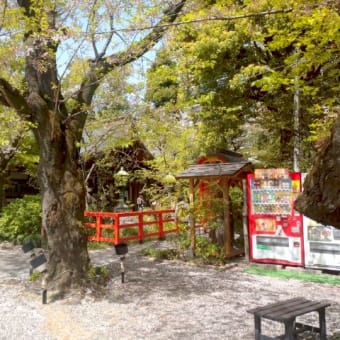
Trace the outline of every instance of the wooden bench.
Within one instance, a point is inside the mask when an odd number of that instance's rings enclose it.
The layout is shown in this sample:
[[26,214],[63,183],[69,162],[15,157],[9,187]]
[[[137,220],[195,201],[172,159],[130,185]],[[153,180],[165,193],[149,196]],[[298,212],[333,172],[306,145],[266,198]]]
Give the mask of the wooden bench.
[[[320,340],[326,340],[326,329],[325,308],[332,304],[328,301],[312,301],[299,297],[291,299],[248,310],[248,312],[254,315],[255,327],[255,340],[261,340],[280,339],[291,340],[295,339],[295,335],[300,332],[309,331],[320,333]],[[262,318],[283,323],[285,327],[285,334],[279,337],[275,337],[275,338],[262,335],[261,330],[261,322]],[[306,314],[312,312],[318,312],[319,316],[319,327],[315,327],[297,322],[296,321],[296,317]]]

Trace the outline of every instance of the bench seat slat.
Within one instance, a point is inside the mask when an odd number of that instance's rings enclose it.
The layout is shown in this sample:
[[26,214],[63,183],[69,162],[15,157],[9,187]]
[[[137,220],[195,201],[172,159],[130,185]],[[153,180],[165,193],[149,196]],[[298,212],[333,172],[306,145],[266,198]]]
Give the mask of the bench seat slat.
[[297,306],[288,310],[284,310],[284,309],[280,312],[275,312],[271,314],[268,314],[266,317],[272,320],[284,322],[302,315],[312,312],[318,312],[319,310],[328,306],[330,306],[330,303],[326,302],[315,302],[311,301],[309,302],[305,302]]
[[264,306],[248,310],[248,312],[256,315],[262,317],[263,315],[265,318],[268,313],[274,313],[278,311],[278,312],[283,310],[286,311],[290,310],[295,308],[306,301],[306,299],[302,298],[293,298],[295,299],[290,299],[285,301],[281,301]]
[[261,316],[267,313],[269,309],[270,310],[275,311],[275,310],[279,310],[283,307],[285,308],[291,306],[289,305],[295,306],[293,305],[297,305],[305,301],[305,299],[303,298],[295,298],[284,301],[281,301],[269,304],[265,306],[262,306],[248,310],[248,313],[257,314],[255,315]]
[[262,317],[275,321],[284,322],[295,318],[304,314],[322,309],[331,305],[331,303],[327,301],[310,301],[303,298],[294,298],[286,301],[282,301],[267,305],[268,306],[259,307],[254,309],[248,310],[248,312],[256,315]]

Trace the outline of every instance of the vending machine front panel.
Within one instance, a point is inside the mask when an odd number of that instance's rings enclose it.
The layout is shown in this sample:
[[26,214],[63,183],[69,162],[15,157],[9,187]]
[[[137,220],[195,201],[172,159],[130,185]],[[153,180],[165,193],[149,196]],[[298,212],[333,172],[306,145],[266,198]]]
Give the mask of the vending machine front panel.
[[269,261],[272,263],[280,263],[284,264],[297,263],[301,263],[302,259],[301,248],[302,246],[300,237],[295,238],[291,237],[262,236],[253,235],[253,244],[255,247],[253,250],[253,259],[260,260],[260,259]]
[[256,262],[270,263],[297,266],[304,266],[304,251],[303,238],[302,215],[294,210],[294,199],[301,189],[301,178],[299,173],[290,173],[285,169],[259,169],[257,173],[249,175],[247,179],[248,211],[249,240],[250,260]]
[[305,250],[305,265],[309,268],[322,269],[340,271],[340,230],[337,229],[331,226],[325,226],[304,216],[303,219],[304,226]]

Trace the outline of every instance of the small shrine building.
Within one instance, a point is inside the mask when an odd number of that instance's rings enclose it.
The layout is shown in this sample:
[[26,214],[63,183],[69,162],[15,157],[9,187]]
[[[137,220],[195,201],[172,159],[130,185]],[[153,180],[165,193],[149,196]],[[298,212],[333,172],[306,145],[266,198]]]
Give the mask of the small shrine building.
[[[237,153],[225,150],[214,154],[209,154],[198,159],[196,164],[191,165],[186,169],[177,175],[176,179],[180,180],[189,179],[189,191],[190,189],[189,200],[190,206],[194,208],[194,204],[198,199],[202,202],[202,195],[204,195],[207,187],[212,183],[216,184],[222,193],[223,209],[223,215],[224,249],[226,257],[230,257],[240,255],[240,251],[233,248],[234,236],[231,212],[230,188],[236,186],[243,190],[245,198],[245,182],[247,174],[253,172],[253,167],[251,163],[241,155]],[[191,248],[194,255],[196,244],[196,224],[195,217],[191,216],[189,223],[191,242]],[[247,228],[244,224],[245,247],[247,248]],[[242,253],[248,252],[243,250]]]

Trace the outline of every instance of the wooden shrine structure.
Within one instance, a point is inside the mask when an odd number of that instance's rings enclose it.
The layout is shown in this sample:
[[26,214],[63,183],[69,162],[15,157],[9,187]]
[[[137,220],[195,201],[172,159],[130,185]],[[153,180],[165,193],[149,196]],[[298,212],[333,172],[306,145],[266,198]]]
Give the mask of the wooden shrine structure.
[[[175,177],[180,180],[188,178],[190,187],[189,201],[190,207],[193,207],[196,198],[195,193],[201,184],[212,182],[217,183],[222,193],[223,205],[223,214],[224,218],[223,223],[225,257],[231,257],[237,255],[233,248],[234,235],[231,215],[230,188],[236,186],[245,189],[242,181],[246,179],[247,174],[253,172],[253,167],[251,163],[240,155],[229,151],[225,151],[221,153],[204,156],[197,161],[197,164],[191,165]],[[191,242],[191,248],[194,255],[196,244],[196,229],[195,231],[196,222],[194,216],[190,216],[189,223]],[[247,241],[245,236],[245,243]]]

